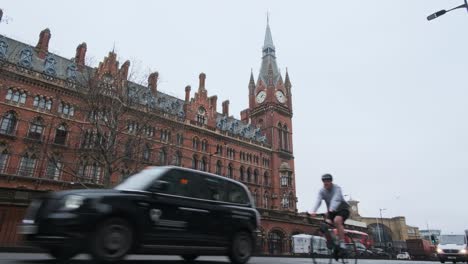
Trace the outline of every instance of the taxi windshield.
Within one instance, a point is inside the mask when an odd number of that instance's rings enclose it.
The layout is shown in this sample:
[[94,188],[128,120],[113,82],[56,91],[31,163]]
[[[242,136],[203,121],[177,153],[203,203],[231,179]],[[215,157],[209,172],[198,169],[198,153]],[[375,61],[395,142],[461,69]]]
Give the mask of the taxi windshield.
[[115,187],[115,189],[120,190],[136,190],[141,191],[146,190],[149,185],[156,179],[163,175],[167,170],[166,168],[162,168],[154,167],[152,168],[143,170],[138,173],[131,176],[120,184]]

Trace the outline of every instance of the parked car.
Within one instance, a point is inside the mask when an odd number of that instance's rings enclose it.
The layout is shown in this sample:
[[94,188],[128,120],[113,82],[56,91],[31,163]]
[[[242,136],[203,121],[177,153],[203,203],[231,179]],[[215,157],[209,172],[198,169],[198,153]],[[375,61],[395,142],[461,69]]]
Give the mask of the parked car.
[[408,252],[402,252],[398,254],[397,253],[396,259],[401,260],[410,260],[411,258],[411,257]]
[[431,242],[427,240],[423,239],[408,239],[407,241],[406,239],[407,249],[410,255],[413,259],[423,259],[428,260],[432,258],[433,252],[433,247],[431,247]]
[[150,167],[131,177],[113,189],[73,190],[51,193],[31,204],[19,230],[28,242],[46,249],[53,257],[61,260],[70,258],[79,253],[86,252],[98,261],[111,262],[119,260],[131,253],[169,254],[180,255],[187,261],[192,261],[200,255],[227,255],[233,263],[242,264],[248,261],[253,252],[257,231],[260,226],[260,216],[254,205],[253,199],[245,185],[230,179],[207,173],[178,167]]

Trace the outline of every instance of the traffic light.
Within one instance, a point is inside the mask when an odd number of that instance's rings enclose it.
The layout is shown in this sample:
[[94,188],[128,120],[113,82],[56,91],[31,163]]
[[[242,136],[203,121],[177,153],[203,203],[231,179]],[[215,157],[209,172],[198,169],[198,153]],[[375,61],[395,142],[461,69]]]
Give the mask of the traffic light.
[[433,245],[435,245],[437,241],[436,240],[435,234],[434,236],[432,233],[431,237],[431,241]]

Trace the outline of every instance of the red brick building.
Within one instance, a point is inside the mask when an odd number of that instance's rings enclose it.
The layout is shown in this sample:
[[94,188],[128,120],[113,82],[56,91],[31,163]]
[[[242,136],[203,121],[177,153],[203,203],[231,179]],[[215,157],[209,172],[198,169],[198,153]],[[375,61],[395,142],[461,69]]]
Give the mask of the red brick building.
[[[47,51],[52,32],[47,29],[41,32],[36,46],[32,46],[4,36],[0,37],[0,246],[18,245],[19,238],[16,234],[16,227],[31,199],[45,191],[75,188],[95,188],[104,187],[104,171],[100,163],[86,158],[89,151],[90,138],[97,139],[90,126],[92,115],[83,106],[87,91],[84,76],[88,74],[111,91],[126,96],[138,93],[136,106],[119,119],[126,129],[121,135],[131,138],[144,116],[151,117],[144,123],[144,145],[140,154],[120,160],[107,185],[115,185],[130,174],[148,165],[172,165],[188,167],[211,172],[244,182],[250,189],[263,216],[262,235],[259,245],[263,253],[286,254],[290,252],[290,236],[297,233],[311,233],[316,225],[311,225],[297,213],[292,132],[292,87],[287,70],[283,80],[276,62],[276,52],[269,25],[267,25],[260,71],[256,81],[252,73],[246,91],[249,101],[249,108],[241,112],[241,121],[229,115],[229,101],[222,102],[222,109],[218,110],[217,96],[209,96],[204,72],[199,75],[199,84],[194,94],[190,86],[185,87],[185,99],[178,99],[158,91],[158,72],[149,75],[147,85],[140,85],[129,80],[129,60],[120,66],[113,51],[95,69],[85,65],[87,47],[85,42],[77,46],[75,58],[69,60]],[[126,147],[122,147],[121,152],[126,153]]]

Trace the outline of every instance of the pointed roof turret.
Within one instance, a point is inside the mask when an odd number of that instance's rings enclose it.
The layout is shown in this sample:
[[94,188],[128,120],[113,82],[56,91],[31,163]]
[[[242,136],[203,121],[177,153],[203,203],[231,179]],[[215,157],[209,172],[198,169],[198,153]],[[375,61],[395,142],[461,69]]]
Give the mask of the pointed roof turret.
[[267,25],[266,29],[264,45],[262,49],[262,62],[259,75],[258,81],[261,80],[266,84],[271,85],[276,85],[276,84],[280,78],[280,75],[276,60],[276,51],[274,46],[270,27],[269,23],[269,19],[267,17]]

